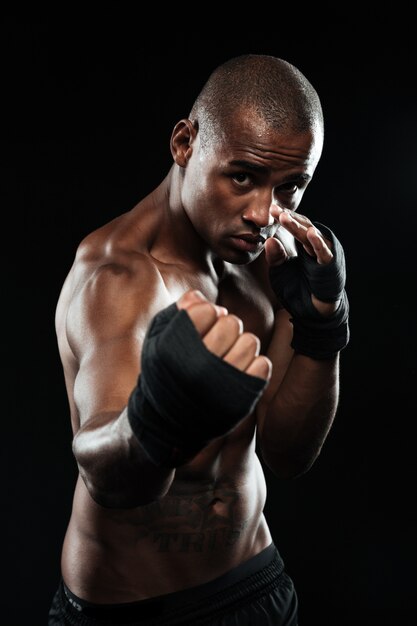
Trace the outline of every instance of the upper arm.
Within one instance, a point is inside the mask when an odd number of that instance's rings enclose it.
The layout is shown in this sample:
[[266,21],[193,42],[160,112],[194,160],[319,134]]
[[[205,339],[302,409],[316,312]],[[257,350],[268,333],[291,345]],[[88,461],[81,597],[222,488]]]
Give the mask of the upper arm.
[[140,372],[140,359],[143,340],[150,321],[159,309],[168,304],[168,295],[164,290],[158,289],[158,277],[145,266],[136,271],[116,264],[109,264],[98,267],[74,294],[68,309],[66,324],[66,332],[69,344],[78,362],[78,369],[74,384],[74,403],[77,409],[80,426],[84,425],[88,420],[98,415],[118,415],[125,406]]

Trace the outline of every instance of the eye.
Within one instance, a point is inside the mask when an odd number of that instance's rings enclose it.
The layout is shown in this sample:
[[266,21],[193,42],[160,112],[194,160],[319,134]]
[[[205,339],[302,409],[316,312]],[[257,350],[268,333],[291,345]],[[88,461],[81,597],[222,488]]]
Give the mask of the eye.
[[231,177],[235,183],[241,187],[247,187],[251,185],[252,184],[252,180],[249,174],[248,174],[244,172],[241,172],[237,173],[233,173]]
[[303,193],[304,185],[301,185],[295,181],[289,181],[279,186],[274,188],[274,198],[277,202],[282,208],[286,208],[294,210],[296,209]]
[[294,182],[288,182],[278,187],[276,190],[278,193],[283,192],[291,194],[295,194],[299,189],[298,185]]

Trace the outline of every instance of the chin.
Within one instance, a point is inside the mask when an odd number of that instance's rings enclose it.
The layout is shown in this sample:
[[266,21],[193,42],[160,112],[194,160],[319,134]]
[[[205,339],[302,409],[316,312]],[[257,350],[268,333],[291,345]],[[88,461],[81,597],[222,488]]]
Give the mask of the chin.
[[239,251],[232,251],[228,250],[228,251],[219,255],[222,260],[231,264],[236,265],[246,265],[251,263],[259,257],[263,250],[255,253]]

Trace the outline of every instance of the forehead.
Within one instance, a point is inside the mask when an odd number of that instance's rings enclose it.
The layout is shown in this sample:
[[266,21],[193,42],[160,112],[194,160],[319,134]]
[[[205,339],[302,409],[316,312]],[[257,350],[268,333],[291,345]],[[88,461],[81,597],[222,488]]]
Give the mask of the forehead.
[[283,163],[307,170],[314,170],[321,155],[323,143],[323,136],[322,129],[317,125],[304,132],[299,132],[286,128],[278,130],[274,128],[263,119],[249,112],[241,111],[226,125],[222,128],[215,143],[215,149],[217,157],[224,161],[248,158],[254,161],[258,161],[262,164],[274,168]]

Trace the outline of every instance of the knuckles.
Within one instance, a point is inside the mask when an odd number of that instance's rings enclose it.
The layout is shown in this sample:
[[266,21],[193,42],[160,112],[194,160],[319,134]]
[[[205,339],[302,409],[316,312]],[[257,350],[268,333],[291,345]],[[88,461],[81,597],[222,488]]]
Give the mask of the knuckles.
[[239,340],[240,350],[246,352],[250,352],[255,355],[259,354],[260,348],[260,339],[254,334],[249,332],[245,332],[240,336]]
[[229,314],[219,318],[215,325],[215,329],[222,334],[228,336],[232,335],[237,336],[241,335],[243,331],[243,324],[240,318],[233,314]]

